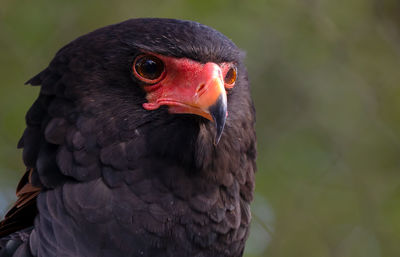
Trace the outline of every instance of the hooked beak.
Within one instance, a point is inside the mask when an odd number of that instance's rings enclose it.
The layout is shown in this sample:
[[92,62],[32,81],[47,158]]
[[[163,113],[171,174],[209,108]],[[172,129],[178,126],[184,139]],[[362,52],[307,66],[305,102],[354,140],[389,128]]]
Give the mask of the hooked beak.
[[215,124],[216,130],[217,131],[216,135],[214,139],[214,144],[217,145],[221,137],[224,128],[227,115],[227,106],[226,97],[227,96],[223,97],[220,95],[217,100],[213,105],[209,107],[209,112],[211,115]]

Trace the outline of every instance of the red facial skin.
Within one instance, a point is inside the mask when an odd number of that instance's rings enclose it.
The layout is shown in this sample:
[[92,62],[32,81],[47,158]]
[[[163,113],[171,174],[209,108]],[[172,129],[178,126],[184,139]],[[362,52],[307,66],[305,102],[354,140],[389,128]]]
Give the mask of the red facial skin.
[[148,102],[143,104],[143,108],[147,110],[153,110],[157,109],[162,105],[168,105],[170,113],[187,113],[199,115],[212,121],[213,120],[208,110],[217,100],[220,96],[226,104],[226,88],[232,88],[234,83],[229,85],[223,82],[227,73],[233,64],[229,63],[216,64],[211,62],[204,64],[185,58],[177,58],[164,56],[152,53],[144,53],[156,57],[163,61],[165,68],[164,72],[156,80],[148,80],[139,75],[133,67],[133,73],[138,79],[144,82],[143,87],[147,94],[146,98]]

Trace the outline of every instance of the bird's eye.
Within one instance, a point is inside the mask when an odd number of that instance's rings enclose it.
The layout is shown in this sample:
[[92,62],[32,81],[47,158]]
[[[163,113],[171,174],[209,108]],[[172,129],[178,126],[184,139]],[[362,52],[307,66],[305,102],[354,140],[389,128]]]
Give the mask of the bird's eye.
[[236,80],[237,78],[237,71],[236,67],[231,67],[228,71],[225,76],[224,81],[228,86],[232,86]]
[[161,79],[165,69],[164,64],[160,59],[154,56],[148,55],[143,55],[136,58],[133,65],[133,69],[135,76],[139,78],[141,80],[147,83],[155,83],[159,81]]

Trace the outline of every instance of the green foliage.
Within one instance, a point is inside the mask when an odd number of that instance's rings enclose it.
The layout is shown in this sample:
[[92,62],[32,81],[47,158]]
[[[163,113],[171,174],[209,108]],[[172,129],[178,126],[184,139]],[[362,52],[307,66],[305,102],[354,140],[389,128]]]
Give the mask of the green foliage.
[[400,141],[400,18],[400,4],[394,0],[349,0],[345,2],[322,0],[243,0],[193,1],[176,0],[166,1],[52,1],[48,0],[26,1],[1,0],[0,9],[0,178],[0,211],[5,209],[5,202],[11,201],[10,191],[24,170],[16,144],[24,128],[24,114],[38,93],[37,88],[23,86],[24,82],[44,68],[58,49],[76,37],[99,27],[134,17],[167,17],[195,20],[218,29],[231,38],[247,53],[247,63],[257,110],[257,125],[259,154],[253,228],[246,252],[247,257],[272,256],[321,257],[325,256],[358,257],[400,256]]

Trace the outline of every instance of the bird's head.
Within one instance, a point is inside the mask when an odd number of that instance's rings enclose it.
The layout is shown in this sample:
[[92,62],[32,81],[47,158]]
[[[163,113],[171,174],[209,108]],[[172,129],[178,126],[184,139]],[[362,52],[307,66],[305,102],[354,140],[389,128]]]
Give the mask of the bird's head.
[[[243,55],[231,40],[215,30],[195,22],[169,19],[135,19],[116,26],[121,28],[119,39],[128,47],[120,49],[126,49],[125,56],[131,56],[128,60],[133,84],[144,92],[146,101],[142,104],[142,108],[148,111],[153,112],[163,106],[167,109],[169,114],[189,114],[204,118],[199,121],[212,123],[215,128],[214,143],[217,144],[223,132],[228,113],[227,92],[232,90],[238,77],[238,69],[242,69],[241,64]],[[239,71],[244,75],[247,71]]]

